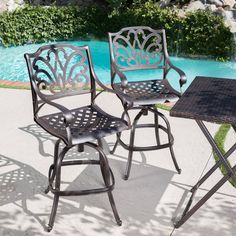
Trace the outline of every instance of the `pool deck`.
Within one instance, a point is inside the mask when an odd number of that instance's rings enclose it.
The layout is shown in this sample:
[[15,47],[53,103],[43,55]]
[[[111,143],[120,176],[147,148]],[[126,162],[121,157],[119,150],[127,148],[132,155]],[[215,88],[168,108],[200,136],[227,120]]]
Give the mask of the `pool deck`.
[[[169,119],[175,139],[174,150],[182,171],[180,175],[176,173],[168,149],[146,152],[135,152],[129,181],[123,181],[123,175],[127,158],[127,152],[119,146],[114,156],[107,153],[114,143],[115,135],[106,138],[104,142],[110,165],[115,175],[116,185],[113,192],[118,210],[123,222],[122,227],[116,226],[108,199],[106,194],[72,197],[61,197],[54,227],[50,235],[43,230],[48,221],[52,204],[53,194],[45,195],[43,192],[47,184],[48,167],[52,162],[53,147],[56,140],[34,124],[32,116],[31,90],[6,89],[0,88],[0,107],[1,111],[0,122],[1,126],[0,139],[0,236],[39,236],[43,235],[58,236],[104,236],[108,235],[119,236],[169,236],[173,229],[172,218],[181,213],[181,204],[185,199],[189,190],[199,177],[211,153],[211,149],[205,138],[198,127],[196,121],[169,117],[168,112],[163,111]],[[220,236],[230,236],[235,235],[236,229],[236,194],[235,189],[227,182],[209,201],[180,228],[174,231],[173,236],[203,236],[207,235]],[[68,189],[84,188],[93,184],[99,184],[101,180],[99,169],[95,167],[80,167],[74,166],[65,168],[62,173],[64,187]],[[119,100],[114,95],[104,94],[98,100],[99,105],[112,114],[119,116],[122,110]],[[218,169],[213,177],[197,192],[196,199],[206,193],[222,175]],[[147,131],[137,132],[137,141],[144,145],[154,139],[154,133]],[[228,147],[236,136],[231,130],[226,141]],[[206,124],[212,132],[216,132],[219,126],[215,124]],[[84,157],[89,154],[97,155],[90,150],[85,149],[85,153],[79,156]],[[207,170],[215,162],[211,157]],[[67,158],[73,158],[75,154],[72,150]],[[147,120],[153,118],[148,116]]]

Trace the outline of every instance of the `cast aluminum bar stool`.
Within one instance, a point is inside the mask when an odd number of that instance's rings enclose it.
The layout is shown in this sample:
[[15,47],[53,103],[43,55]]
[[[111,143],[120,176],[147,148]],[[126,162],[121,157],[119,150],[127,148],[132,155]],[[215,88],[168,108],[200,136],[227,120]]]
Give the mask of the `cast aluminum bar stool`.
[[[34,54],[25,54],[32,90],[34,118],[35,122],[45,130],[59,139],[55,145],[54,158],[54,162],[49,169],[49,184],[44,193],[51,191],[54,195],[53,204],[47,231],[51,231],[54,223],[59,199],[60,196],[64,196],[94,194],[107,192],[109,199],[117,224],[121,225],[121,221],[116,208],[112,193],[115,182],[113,174],[109,166],[107,158],[103,151],[101,138],[120,132],[128,128],[128,123],[123,119],[114,117],[106,113],[96,105],[95,99],[101,92],[97,93],[96,88],[96,84],[111,92],[115,91],[105,87],[97,78],[94,72],[89,49],[87,46],[81,47],[76,47],[71,45],[56,44],[52,45],[47,45],[40,48]],[[71,165],[79,165],[84,164],[100,165],[102,176],[105,183],[103,187],[94,189],[66,191],[61,189],[61,167]],[[63,160],[65,155],[72,147],[77,146],[79,152],[84,152],[84,145],[88,146],[96,150],[99,154],[99,160]],[[67,108],[60,103],[61,99],[70,96],[81,95],[75,97],[76,105],[79,100],[85,94],[90,94],[90,104],[72,109]],[[59,112],[41,115],[44,105],[56,108]],[[64,141],[64,148],[60,151],[59,145]],[[97,140],[98,144],[90,141]]]
[[[157,30],[144,26],[124,28],[115,33],[109,33],[110,60],[111,62],[111,84],[114,91],[123,92],[123,96],[118,96],[122,102],[125,110],[128,111],[137,109],[139,112],[134,119],[131,130],[130,139],[129,144],[125,144],[121,139],[121,134],[117,134],[117,140],[111,153],[114,153],[118,144],[129,151],[127,164],[124,179],[127,180],[130,174],[133,151],[144,151],[155,150],[165,148],[169,148],[177,173],[181,172],[176,160],[173,149],[173,145],[174,139],[171,133],[170,125],[167,119],[156,107],[157,103],[176,101],[181,95],[181,88],[186,81],[185,73],[181,70],[172,64],[168,55],[165,31],[164,29]],[[156,145],[152,146],[141,147],[135,146],[134,140],[136,128],[155,128]],[[176,77],[179,78],[180,91],[176,91],[171,85],[168,80],[175,80],[170,75],[170,71],[176,71]],[[148,112],[153,113],[154,117],[154,122],[150,124],[137,124],[140,118],[148,114]],[[130,79],[129,71],[141,71],[139,78]],[[164,131],[167,135],[168,142],[164,143],[160,140],[160,130]],[[159,71],[160,74],[154,78],[150,78],[150,73]],[[164,125],[160,125],[159,118],[163,120]]]
[[[215,152],[219,158],[215,165],[194,185],[190,191],[192,194],[185,208],[181,217],[176,221],[174,223],[175,228],[179,228],[183,224],[230,178],[236,183],[236,165],[232,167],[231,166],[227,159],[236,149],[236,142],[224,155],[220,150],[206,126],[203,122],[204,121],[220,123],[226,123],[230,124],[236,133],[236,80],[219,78],[203,77],[196,77],[192,83],[180,99],[175,105],[170,112],[171,117],[172,116],[193,119],[195,119],[198,125]],[[191,207],[196,193],[198,189],[222,164],[228,172],[225,176],[224,176],[193,206]]]

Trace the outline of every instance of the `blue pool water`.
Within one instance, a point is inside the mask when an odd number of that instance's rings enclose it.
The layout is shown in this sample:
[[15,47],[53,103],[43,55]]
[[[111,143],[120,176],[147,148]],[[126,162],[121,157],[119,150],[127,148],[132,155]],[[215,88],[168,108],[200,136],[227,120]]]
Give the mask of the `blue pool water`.
[[[217,77],[222,77],[236,79],[236,62],[218,62],[207,60],[198,60],[188,59],[176,57],[171,57],[173,64],[182,69],[186,73],[187,77],[187,83],[185,86],[185,90],[188,86],[197,75]],[[0,47],[0,80],[6,80],[28,82],[28,75],[26,66],[25,61],[23,56],[25,52],[29,53],[34,52],[43,44],[34,44],[32,45],[28,45],[8,48]],[[107,42],[95,41],[69,41],[65,42],[58,42],[61,43],[69,43],[75,45],[89,45],[93,59],[93,63],[95,67],[95,71],[99,79],[103,82],[109,84],[110,82],[109,50]],[[178,84],[177,79],[172,85],[177,88]],[[131,77],[135,77],[134,73]],[[150,74],[151,77],[155,75]]]

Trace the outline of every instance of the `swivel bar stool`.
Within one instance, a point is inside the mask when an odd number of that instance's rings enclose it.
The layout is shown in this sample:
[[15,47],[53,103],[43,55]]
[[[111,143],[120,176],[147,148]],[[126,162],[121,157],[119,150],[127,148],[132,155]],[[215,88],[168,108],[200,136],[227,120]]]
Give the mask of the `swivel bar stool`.
[[[55,44],[40,47],[35,53],[29,54],[25,54],[32,90],[34,119],[37,124],[42,127],[45,131],[58,138],[57,142],[55,143],[54,160],[53,164],[49,167],[48,186],[44,193],[51,191],[54,195],[54,199],[47,231],[51,231],[54,223],[59,199],[60,196],[64,196],[94,194],[107,192],[109,199],[117,224],[121,226],[121,221],[116,208],[112,193],[114,187],[115,181],[106,156],[102,148],[102,143],[101,138],[120,132],[128,128],[128,122],[123,119],[114,117],[104,112],[95,102],[96,97],[103,91],[97,92],[96,88],[96,84],[103,88],[115,92],[104,86],[96,77],[93,67],[89,49],[87,46],[82,47],[78,47],[70,45]],[[104,182],[104,187],[93,189],[67,191],[61,189],[61,167],[71,165],[81,165],[79,164],[94,165],[100,165],[101,172]],[[99,154],[99,160],[64,160],[65,155],[73,146],[78,146],[78,151],[83,153],[85,145],[96,150]],[[73,96],[73,101],[77,104],[82,95],[90,95],[90,104],[70,109],[61,104],[61,99]],[[42,114],[45,106],[56,108],[59,112],[46,114]],[[64,148],[60,151],[60,143],[64,143]],[[93,142],[97,140],[97,144]]]
[[[181,88],[186,81],[185,73],[181,70],[172,64],[168,55],[165,31],[164,29],[155,30],[149,27],[143,26],[138,26],[134,27],[127,27],[122,29],[118,32],[112,33],[108,33],[109,40],[111,71],[111,85],[114,91],[120,93],[119,97],[123,105],[126,112],[136,109],[140,110],[134,119],[131,130],[130,139],[129,144],[125,144],[121,139],[121,133],[117,133],[117,140],[111,153],[113,154],[118,144],[129,151],[127,164],[124,179],[128,179],[130,174],[133,151],[142,151],[155,150],[165,148],[169,148],[177,173],[181,172],[176,160],[173,149],[173,145],[174,139],[171,133],[170,125],[166,117],[161,112],[157,110],[156,104],[159,103],[175,101],[181,96]],[[136,128],[147,128],[151,127],[155,129],[156,141],[156,146],[141,147],[135,146],[134,141],[135,132]],[[154,116],[154,124],[137,124],[140,118],[148,114],[150,111]],[[180,91],[175,90],[171,85],[170,81],[177,78],[171,78],[171,71],[175,71],[179,80]],[[160,130],[164,131],[168,135],[168,140],[165,144],[160,141]],[[153,73],[157,73],[154,80],[148,77]],[[159,123],[159,117],[164,121],[165,127]],[[136,77],[129,73],[131,71],[136,71]],[[139,70],[140,74],[137,73]]]

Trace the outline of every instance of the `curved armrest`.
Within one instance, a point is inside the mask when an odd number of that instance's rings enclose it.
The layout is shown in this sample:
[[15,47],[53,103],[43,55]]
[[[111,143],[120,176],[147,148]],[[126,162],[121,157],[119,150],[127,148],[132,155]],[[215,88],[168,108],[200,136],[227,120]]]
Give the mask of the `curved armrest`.
[[108,87],[103,84],[98,78],[93,70],[92,69],[92,73],[94,78],[96,82],[96,83],[104,90],[100,92],[95,96],[94,100],[104,91],[106,91],[114,94],[118,96],[122,102],[123,108],[124,108],[123,117],[124,119],[125,117],[127,118],[126,120],[128,124],[129,127],[131,127],[131,121],[129,115],[127,111],[129,108],[133,106],[133,102],[126,98],[128,98],[126,94],[119,90],[115,90]]
[[47,96],[43,95],[38,88],[35,83],[32,83],[36,92],[39,97],[43,102],[52,106],[56,108],[62,112],[64,117],[64,121],[67,128],[70,124],[71,124],[74,118],[70,110],[65,107],[62,105],[54,102],[48,99],[47,100]]
[[167,62],[171,69],[174,69],[180,76],[179,82],[180,86],[180,88],[187,82],[186,75],[182,70],[172,64],[170,60],[168,58]]
[[[122,103],[125,103],[129,106],[127,107],[132,107],[133,104],[132,101],[129,100],[127,95],[123,92],[120,90],[115,90],[108,87],[103,84],[98,78],[94,72],[93,71],[93,75],[96,82],[103,90],[117,95],[122,101]],[[123,77],[123,74],[126,82],[127,80],[125,76],[122,72],[118,72],[121,73],[122,74],[121,76]],[[96,96],[97,97],[101,92]],[[118,73],[116,74],[120,75]],[[124,84],[121,85],[124,86]]]
[[124,73],[123,73],[119,70],[115,64],[112,65],[113,77],[117,74],[119,77],[120,78],[122,87],[126,87],[128,83],[128,81]]
[[60,104],[53,102],[47,99],[47,100],[44,99],[43,101],[48,104],[55,107],[56,108],[62,112],[64,117],[64,121],[66,125],[67,128],[72,122],[74,118],[70,110]]

